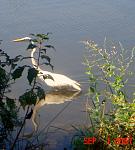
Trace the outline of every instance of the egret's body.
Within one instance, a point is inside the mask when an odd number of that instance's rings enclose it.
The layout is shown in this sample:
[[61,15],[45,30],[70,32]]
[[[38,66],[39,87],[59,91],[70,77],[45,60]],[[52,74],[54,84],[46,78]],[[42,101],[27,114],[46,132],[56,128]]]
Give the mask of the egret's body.
[[[46,71],[43,70],[39,67],[37,68],[37,64],[34,58],[34,54],[36,50],[36,48],[33,48],[31,53],[31,57],[32,63],[34,67],[35,68],[38,69],[39,72],[38,77],[49,86],[55,88],[59,89],[68,88],[70,89],[71,88],[75,90],[79,91],[81,90],[80,85],[77,81],[73,80],[68,77],[64,75],[53,73]],[[28,40],[30,41],[31,38],[27,37],[23,38],[14,40],[16,42]],[[46,76],[48,75],[52,77],[54,79],[46,78],[44,80],[44,75]]]

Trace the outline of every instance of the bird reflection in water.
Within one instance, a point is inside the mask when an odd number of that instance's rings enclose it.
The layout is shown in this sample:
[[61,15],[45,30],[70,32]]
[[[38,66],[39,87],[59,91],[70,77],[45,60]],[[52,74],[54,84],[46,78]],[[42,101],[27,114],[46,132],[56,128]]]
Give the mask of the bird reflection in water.
[[65,90],[62,90],[58,91],[49,91],[47,94],[46,92],[45,99],[43,99],[39,101],[37,101],[37,102],[33,109],[33,113],[31,118],[32,120],[32,122],[34,126],[34,131],[31,132],[33,133],[27,134],[27,137],[31,137],[33,134],[34,133],[38,130],[38,122],[40,121],[37,121],[37,113],[41,107],[45,106],[43,105],[57,104],[61,104],[65,102],[74,100],[75,99],[81,95],[81,92],[79,91],[71,91]]

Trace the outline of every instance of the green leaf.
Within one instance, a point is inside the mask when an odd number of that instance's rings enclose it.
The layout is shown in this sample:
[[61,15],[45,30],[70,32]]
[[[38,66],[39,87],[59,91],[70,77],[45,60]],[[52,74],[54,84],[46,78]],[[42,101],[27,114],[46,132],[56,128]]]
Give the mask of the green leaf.
[[51,60],[49,56],[45,55],[41,55],[41,58],[44,59],[46,59],[50,64],[50,60]]
[[6,75],[6,71],[2,68],[0,66],[0,79],[5,78]]
[[19,100],[20,102],[22,107],[25,108],[26,105],[30,105],[34,104],[35,105],[36,104],[37,96],[35,92],[31,90],[27,92],[25,92],[21,97],[20,95]]
[[93,94],[95,91],[96,90],[92,87],[90,87],[90,90]]
[[21,77],[24,69],[26,67],[24,66],[20,67],[18,67],[12,74],[12,79],[14,79],[14,80]]
[[34,78],[36,78],[38,73],[38,72],[39,71],[34,68],[29,68],[27,78],[29,82],[30,86]]
[[40,50],[46,54],[46,49],[44,48]]
[[42,39],[47,40],[49,39],[48,34],[37,34],[36,36]]
[[21,59],[19,58],[22,58],[22,55],[20,55],[16,56],[13,60],[13,62],[17,62]]
[[45,75],[43,75],[43,79],[45,80],[46,79],[50,79],[54,81],[54,79],[51,75],[47,74]]
[[51,48],[55,50],[56,50],[54,46],[50,45],[45,45],[46,48]]
[[36,48],[37,46],[31,43],[30,43],[27,48],[27,50]]
[[1,63],[1,66],[4,67],[6,66],[6,63]]
[[12,63],[12,68],[15,69],[15,67],[18,65],[13,63]]
[[10,97],[6,97],[6,101],[7,107],[11,110],[12,110],[16,107],[14,99],[8,98]]
[[38,86],[36,89],[37,89],[37,96],[39,99],[40,100],[45,98],[45,92],[43,88],[42,90],[42,88]]
[[39,41],[37,39],[33,39],[30,41],[37,42]]

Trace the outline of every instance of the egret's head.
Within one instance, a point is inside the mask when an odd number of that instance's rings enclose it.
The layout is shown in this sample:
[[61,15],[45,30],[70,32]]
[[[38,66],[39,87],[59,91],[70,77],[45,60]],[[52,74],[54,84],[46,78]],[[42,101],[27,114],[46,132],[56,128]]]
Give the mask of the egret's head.
[[31,38],[29,37],[26,37],[22,38],[18,38],[12,41],[16,42],[29,41],[31,41]]

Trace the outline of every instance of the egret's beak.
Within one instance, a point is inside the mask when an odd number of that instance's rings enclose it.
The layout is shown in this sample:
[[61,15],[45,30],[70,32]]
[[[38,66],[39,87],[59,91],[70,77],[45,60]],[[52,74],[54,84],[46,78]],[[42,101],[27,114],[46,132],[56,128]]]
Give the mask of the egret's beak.
[[20,38],[13,40],[13,42],[18,42],[27,41],[23,38]]

